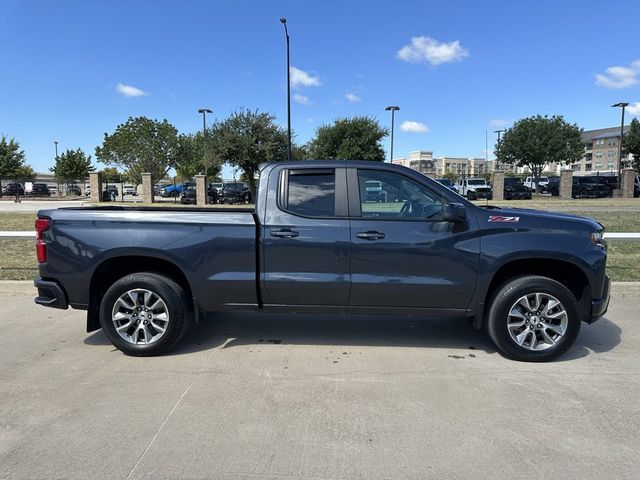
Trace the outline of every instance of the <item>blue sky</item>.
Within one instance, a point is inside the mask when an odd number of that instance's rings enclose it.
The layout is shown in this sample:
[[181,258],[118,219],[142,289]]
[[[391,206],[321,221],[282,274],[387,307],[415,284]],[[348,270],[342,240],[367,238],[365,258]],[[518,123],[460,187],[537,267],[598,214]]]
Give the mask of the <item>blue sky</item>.
[[278,18],[287,16],[291,40],[291,63],[296,69],[291,121],[298,141],[307,142],[317,126],[343,116],[370,115],[389,125],[388,104],[398,105],[394,154],[398,157],[418,149],[433,150],[436,156],[484,156],[486,130],[490,131],[490,150],[495,139],[494,131],[521,117],[536,114],[559,114],[587,129],[619,125],[620,112],[609,105],[621,101],[631,102],[631,116],[640,116],[640,40],[633,24],[640,16],[640,1],[619,1],[615,9],[600,1],[454,1],[443,2],[303,1],[42,1],[4,0],[0,24],[0,42],[3,52],[0,73],[0,133],[16,138],[24,148],[29,163],[40,172],[52,165],[55,139],[61,149],[80,147],[92,155],[104,135],[131,116],[166,118],[182,132],[192,132],[202,127],[198,107],[213,108],[212,118],[223,118],[239,106],[271,112],[286,126],[286,80],[284,32]]

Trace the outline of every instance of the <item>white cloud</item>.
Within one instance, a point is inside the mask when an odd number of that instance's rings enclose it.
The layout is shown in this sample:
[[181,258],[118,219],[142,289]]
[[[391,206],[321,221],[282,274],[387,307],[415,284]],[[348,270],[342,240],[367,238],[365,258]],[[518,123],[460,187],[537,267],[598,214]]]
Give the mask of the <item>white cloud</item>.
[[497,128],[506,126],[509,122],[507,120],[501,119],[493,119],[489,122],[489,126],[492,128]]
[[640,83],[640,59],[634,61],[628,66],[613,66],[606,69],[604,73],[597,74],[595,77],[595,83],[599,86],[611,89],[621,89],[630,87]]
[[310,117],[309,117],[307,118],[306,119],[307,123],[313,123],[314,121],[314,119]]
[[461,46],[458,39],[449,43],[441,42],[428,36],[420,36],[418,37],[412,37],[410,45],[403,46],[397,53],[396,57],[401,60],[411,63],[428,63],[435,66],[442,64],[461,60],[469,56],[469,52]]
[[400,125],[400,130],[407,132],[418,133],[423,133],[429,131],[429,127],[423,123],[415,121],[405,121]]
[[319,77],[292,66],[290,69],[291,84],[294,88],[297,87],[301,87],[320,86],[321,84]]
[[631,103],[627,108],[626,106],[626,111],[630,114],[634,116],[639,116],[640,118],[640,102],[634,102],[636,103]]
[[144,96],[148,95],[148,93],[137,87],[125,84],[118,83],[115,88],[117,92],[121,94],[126,97],[135,97]]
[[310,101],[308,97],[304,95],[297,93],[296,92],[293,96],[293,100],[298,103],[302,105],[309,105]]
[[353,102],[352,103],[361,101],[361,97],[353,93],[349,92],[345,93],[345,97],[349,102]]

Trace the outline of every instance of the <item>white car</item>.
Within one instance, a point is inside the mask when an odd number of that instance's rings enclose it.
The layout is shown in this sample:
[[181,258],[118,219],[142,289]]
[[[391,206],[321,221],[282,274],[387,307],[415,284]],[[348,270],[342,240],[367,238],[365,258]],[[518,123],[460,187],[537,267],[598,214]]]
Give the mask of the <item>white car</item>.
[[126,195],[131,195],[135,196],[137,195],[137,191],[135,187],[131,185],[124,185],[123,188],[123,194]]
[[459,194],[466,197],[471,200],[476,200],[481,198],[492,199],[492,188],[484,178],[471,177],[464,179],[459,179],[457,183],[454,186],[454,190]]
[[[534,177],[529,176],[528,178],[527,176],[524,182],[524,185],[529,188],[534,192],[536,192],[536,184],[534,180]],[[542,190],[546,189],[545,188],[549,183],[549,178],[545,176],[541,176],[539,179],[539,184]]]

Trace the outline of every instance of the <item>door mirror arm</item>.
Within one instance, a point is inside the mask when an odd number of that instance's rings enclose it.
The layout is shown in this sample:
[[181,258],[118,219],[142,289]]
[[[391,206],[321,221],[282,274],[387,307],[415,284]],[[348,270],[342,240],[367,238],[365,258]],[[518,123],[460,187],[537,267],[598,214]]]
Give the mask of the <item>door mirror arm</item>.
[[464,205],[460,203],[448,203],[444,205],[443,212],[443,220],[450,222],[456,222],[463,221],[467,218],[466,209]]

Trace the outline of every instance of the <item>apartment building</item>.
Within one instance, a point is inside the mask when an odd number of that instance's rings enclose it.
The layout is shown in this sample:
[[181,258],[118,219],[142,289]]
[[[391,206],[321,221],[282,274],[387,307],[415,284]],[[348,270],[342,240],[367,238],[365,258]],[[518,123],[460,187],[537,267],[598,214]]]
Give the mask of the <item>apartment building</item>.
[[[574,172],[581,173],[593,172],[612,173],[618,171],[620,162],[619,156],[620,126],[600,129],[584,131],[582,135],[583,142],[585,143],[586,149],[584,156],[578,161],[572,164],[571,168]],[[629,130],[630,126],[625,126],[624,131],[625,135]],[[623,157],[624,162],[629,158]]]
[[494,169],[494,161],[481,158],[453,157],[444,157],[434,158],[432,151],[420,151],[412,151],[407,157],[394,159],[393,163],[411,168],[419,172],[434,178],[442,177],[446,172],[452,172],[458,175],[474,176],[478,176],[484,173],[491,173]]

